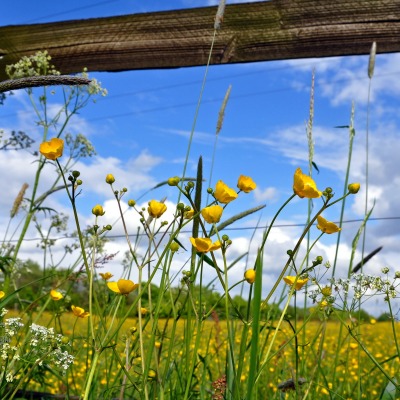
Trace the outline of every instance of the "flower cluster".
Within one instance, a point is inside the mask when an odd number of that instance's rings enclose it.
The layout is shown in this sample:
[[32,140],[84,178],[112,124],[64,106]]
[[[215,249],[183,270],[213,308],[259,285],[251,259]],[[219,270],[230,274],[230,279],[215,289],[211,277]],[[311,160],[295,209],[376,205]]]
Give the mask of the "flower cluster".
[[[40,366],[44,364],[59,369],[63,374],[70,367],[75,358],[65,349],[66,338],[59,334],[55,333],[53,328],[47,328],[33,323],[29,328],[28,340],[24,347],[19,343],[18,336],[24,326],[21,318],[9,318],[4,320],[0,327],[0,358],[2,361],[2,365],[9,365],[9,368],[2,368],[0,371],[0,380],[4,379],[8,382],[14,382],[16,371],[20,368],[17,363],[28,363],[31,365],[35,364]],[[2,309],[1,316],[6,314],[8,310]]]
[[37,51],[34,55],[30,56],[24,56],[15,64],[6,66],[6,72],[10,79],[15,79],[32,76],[49,75],[60,75],[60,72],[56,70],[54,65],[50,64],[51,57],[47,51]]
[[[366,301],[367,299],[377,295],[383,295],[386,302],[399,296],[398,288],[400,284],[397,280],[400,279],[400,272],[396,272],[393,279],[361,273],[352,275],[350,278],[332,278],[328,280],[331,286],[319,287],[308,291],[308,295],[313,301],[313,303],[317,303],[323,306],[324,304],[331,305],[336,302],[338,297],[343,301],[346,297],[350,309],[354,308],[359,300]],[[384,268],[381,272],[387,273],[388,269]]]
[[65,341],[63,336],[55,333],[53,328],[47,328],[33,323],[30,327],[30,332],[31,336],[28,349],[29,352],[24,357],[36,362],[40,365],[44,363],[52,363],[62,372],[66,371],[74,361],[74,356],[70,355],[64,348],[64,343]]

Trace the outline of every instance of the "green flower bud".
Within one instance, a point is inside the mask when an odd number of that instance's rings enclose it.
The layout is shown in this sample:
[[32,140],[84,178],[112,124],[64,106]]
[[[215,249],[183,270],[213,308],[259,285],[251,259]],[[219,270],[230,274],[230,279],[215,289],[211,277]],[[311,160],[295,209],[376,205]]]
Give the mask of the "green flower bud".
[[135,200],[131,199],[129,200],[128,201],[128,206],[133,207],[137,204],[136,203]]
[[62,344],[68,344],[69,342],[69,338],[66,336],[62,336],[61,340]]
[[178,251],[180,246],[179,245],[178,243],[174,242],[173,241],[170,245],[170,249],[172,252],[176,252]]
[[75,169],[72,173],[72,175],[74,178],[78,178],[80,176],[80,172],[76,170]]

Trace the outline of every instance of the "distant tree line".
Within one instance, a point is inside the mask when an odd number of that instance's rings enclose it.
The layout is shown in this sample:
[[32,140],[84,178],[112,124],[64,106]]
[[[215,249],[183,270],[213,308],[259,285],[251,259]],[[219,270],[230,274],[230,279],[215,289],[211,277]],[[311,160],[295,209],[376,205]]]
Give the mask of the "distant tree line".
[[[57,287],[64,295],[63,303],[65,310],[69,311],[72,304],[88,309],[88,284],[84,270],[73,271],[61,268],[50,268],[43,270],[38,263],[31,260],[22,262],[14,281],[17,289],[23,287],[14,298],[11,304],[15,309],[19,309],[22,304],[29,304],[32,311],[39,308],[47,301],[51,289]],[[194,306],[189,301],[187,284],[182,284],[171,288],[171,292],[162,292],[157,285],[151,283],[151,297],[153,301],[160,296],[164,296],[159,313],[159,318],[168,318],[173,316],[172,300],[179,317],[185,317],[189,309]],[[191,290],[196,292],[201,290],[202,305],[196,304],[197,309],[205,316],[222,319],[226,318],[225,302],[221,294],[211,287],[194,285]],[[235,313],[233,306],[244,318],[251,313],[251,304],[239,294],[232,298],[232,317]],[[272,303],[263,308],[261,316],[263,320],[274,320],[280,317],[281,311],[279,305]],[[288,319],[294,318],[303,319],[310,317],[310,309],[299,308],[295,310],[293,306],[289,306],[286,315]],[[108,289],[105,281],[99,275],[98,279],[105,284],[101,286],[103,295],[102,300],[104,305],[111,302],[115,294]],[[357,314],[361,320],[369,321],[372,317],[364,310],[359,310]],[[146,291],[142,296],[142,307],[149,308],[149,295]],[[135,300],[135,294],[130,294],[126,299],[126,305],[129,306]],[[389,319],[388,314],[382,314],[376,321],[385,321]],[[312,319],[318,319],[321,315],[317,313],[313,313]],[[194,298],[198,298],[195,292]],[[331,318],[335,319],[333,313]]]

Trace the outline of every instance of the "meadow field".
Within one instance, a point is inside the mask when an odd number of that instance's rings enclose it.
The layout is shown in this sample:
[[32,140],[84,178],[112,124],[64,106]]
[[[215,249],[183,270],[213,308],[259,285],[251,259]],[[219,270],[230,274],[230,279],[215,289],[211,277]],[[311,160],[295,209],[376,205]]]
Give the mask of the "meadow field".
[[[389,322],[377,322],[372,319],[361,324],[357,329],[361,344],[344,331],[339,342],[341,326],[339,322],[309,322],[302,330],[303,321],[299,321],[298,347],[298,360],[305,387],[310,383],[314,389],[301,388],[302,398],[380,399],[387,382],[383,374],[365,353],[364,348],[376,359],[389,376],[395,376],[398,369],[398,359],[395,355],[396,347]],[[177,321],[158,320],[158,332],[154,339],[149,328],[144,331],[144,349],[155,349],[157,357],[152,360],[149,371],[149,382],[159,380],[163,382],[165,398],[178,398],[168,393],[178,393],[176,386],[185,380],[183,376],[178,376],[185,370],[177,364],[171,372],[171,360],[178,364],[187,362],[186,346],[189,346],[189,359],[193,356],[192,352],[196,347],[197,361],[193,373],[195,379],[190,391],[190,398],[215,398],[215,383],[224,376],[226,355],[229,348],[226,321],[211,318],[203,322],[198,332],[192,327],[194,333],[190,341],[185,338],[186,322],[183,318]],[[59,376],[50,369],[44,369],[35,373],[26,389],[55,394],[66,394],[79,397],[83,390],[87,373],[92,361],[93,351],[87,340],[88,320],[79,320],[70,312],[56,318],[46,311],[37,322],[44,326],[51,327],[69,338],[71,349],[76,358],[65,376]],[[122,370],[118,366],[117,358],[124,361],[128,373],[133,377],[140,375],[140,352],[138,345],[137,319],[127,318],[120,327],[112,357],[102,357],[98,364],[95,384],[102,398],[118,398],[122,382],[126,382]],[[268,367],[262,372],[256,398],[265,399],[293,398],[290,394],[290,389],[284,390],[279,386],[291,379],[295,366],[295,342],[290,324],[284,324],[277,335]],[[234,359],[238,365],[244,328],[241,322],[234,322]],[[269,323],[260,333],[260,359],[265,353],[275,323]],[[243,359],[240,381],[241,386],[246,387],[249,370],[249,358],[246,354]],[[361,380],[363,388],[359,397],[357,386]],[[161,398],[156,392],[155,386],[151,398]],[[16,342],[22,339],[15,338]]]

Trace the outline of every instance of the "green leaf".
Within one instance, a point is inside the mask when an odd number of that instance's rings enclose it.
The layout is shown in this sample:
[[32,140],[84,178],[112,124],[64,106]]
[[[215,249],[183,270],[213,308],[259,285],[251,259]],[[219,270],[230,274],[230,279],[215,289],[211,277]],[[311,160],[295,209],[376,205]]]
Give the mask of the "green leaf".
[[[266,205],[261,205],[240,213],[221,223],[216,227],[219,232],[236,221],[241,219],[262,209],[266,207]],[[215,229],[213,229],[210,234],[210,236],[214,235],[216,233]]]

